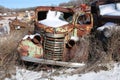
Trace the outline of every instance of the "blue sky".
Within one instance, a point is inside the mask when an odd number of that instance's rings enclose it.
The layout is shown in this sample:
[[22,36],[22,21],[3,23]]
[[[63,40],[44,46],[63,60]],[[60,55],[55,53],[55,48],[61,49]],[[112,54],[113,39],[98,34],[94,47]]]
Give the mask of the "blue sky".
[[4,6],[8,8],[24,8],[38,6],[47,6],[45,5],[49,6],[54,5],[56,6],[60,3],[67,2],[71,0],[0,0],[0,5]]

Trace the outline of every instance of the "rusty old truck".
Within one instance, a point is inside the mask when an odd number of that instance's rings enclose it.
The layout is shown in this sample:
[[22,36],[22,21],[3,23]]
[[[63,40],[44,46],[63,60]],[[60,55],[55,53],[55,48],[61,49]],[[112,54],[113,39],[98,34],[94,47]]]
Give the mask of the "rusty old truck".
[[[35,20],[35,24],[34,33],[36,33],[40,34],[43,40],[42,39],[43,53],[43,57],[41,58],[37,58],[25,56],[21,56],[21,58],[23,61],[27,61],[32,62],[44,64],[56,65],[70,67],[78,67],[81,65],[78,63],[86,61],[88,58],[88,52],[84,52],[84,49],[82,53],[80,53],[78,49],[80,48],[79,45],[79,39],[86,35],[90,33],[93,26],[93,19],[91,14],[90,11],[81,10],[83,9],[81,7],[73,8],[58,7],[50,6],[40,6],[35,9],[35,16],[36,16]],[[79,55],[77,54],[79,53]]]

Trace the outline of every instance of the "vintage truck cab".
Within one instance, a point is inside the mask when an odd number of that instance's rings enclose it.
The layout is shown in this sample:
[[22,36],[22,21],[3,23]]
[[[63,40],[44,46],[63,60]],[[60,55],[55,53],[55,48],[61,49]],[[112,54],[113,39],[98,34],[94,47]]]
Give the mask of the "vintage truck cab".
[[[76,28],[74,27],[78,28],[77,34],[78,36],[82,36],[84,34],[89,33],[92,27],[93,23],[92,16],[89,12],[85,12],[85,13],[83,16],[81,12],[81,14],[75,14],[76,12],[80,12],[79,9],[75,8],[68,8],[60,7],[44,6],[39,6],[41,7],[37,7],[35,10],[35,14],[36,12],[35,17],[36,15],[35,22],[35,32],[42,33],[42,31],[53,33],[55,32],[58,33],[65,33],[70,31],[74,29],[72,28]],[[56,23],[57,21],[56,22],[53,20],[55,17],[56,16],[52,17],[51,18],[51,23],[48,21],[50,23],[45,22],[47,23],[45,24],[40,21],[47,19],[47,13],[51,12],[49,10],[53,11],[53,14],[57,15],[57,11],[58,13],[61,12],[60,16],[58,18],[62,21],[67,22],[64,26],[64,22],[63,25],[58,25],[58,23]],[[77,17],[77,21],[76,24],[75,21],[75,19],[73,18]],[[55,24],[51,25],[53,23]],[[74,26],[74,22],[75,24],[75,25]],[[55,25],[57,26],[52,26]],[[88,23],[87,21],[88,19]]]

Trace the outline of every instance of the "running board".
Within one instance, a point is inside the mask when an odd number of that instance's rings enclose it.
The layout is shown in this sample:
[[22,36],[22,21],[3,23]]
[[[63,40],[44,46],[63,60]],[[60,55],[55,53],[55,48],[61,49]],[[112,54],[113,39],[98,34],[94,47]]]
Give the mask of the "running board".
[[85,64],[83,63],[79,63],[69,62],[57,61],[51,60],[41,59],[29,57],[23,56],[21,56],[21,59],[24,61],[32,62],[37,63],[46,64],[50,65],[54,65],[66,67],[71,67],[76,68],[85,66]]

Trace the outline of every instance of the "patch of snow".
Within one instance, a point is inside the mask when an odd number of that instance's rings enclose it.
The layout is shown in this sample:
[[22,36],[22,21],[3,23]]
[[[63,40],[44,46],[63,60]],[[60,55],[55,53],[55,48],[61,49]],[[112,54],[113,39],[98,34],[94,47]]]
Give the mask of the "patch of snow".
[[112,70],[108,71],[101,71],[97,73],[93,72],[88,73],[86,74],[82,74],[80,78],[78,79],[83,80],[120,80],[120,65],[116,64],[115,65],[115,66]]
[[24,40],[28,38],[29,37],[31,39],[35,38],[34,37],[34,36],[39,35],[40,37],[40,34],[36,33],[37,34],[25,35],[22,39]]
[[102,26],[97,28],[97,30],[103,33],[106,38],[107,38],[111,37],[112,34],[118,30],[120,30],[120,26],[119,26],[116,24],[112,22],[108,22],[106,23]]
[[116,11],[115,6],[114,2],[113,4],[112,2],[111,4],[99,5],[100,13],[100,15],[103,15],[114,12]]
[[115,11],[110,13],[105,14],[105,15],[112,16],[120,16],[120,11],[118,10]]
[[97,28],[98,31],[102,31],[106,28],[110,29],[116,27],[114,26],[118,25],[112,22],[108,22],[106,23],[102,26]]
[[62,12],[58,12],[49,10],[47,14],[47,15],[46,19],[39,21],[39,23],[41,23],[47,26],[54,27],[58,27],[68,24],[68,22],[60,19],[59,18],[62,14]]
[[[12,20],[16,19],[16,16],[12,17],[5,17],[4,16],[5,20]],[[19,20],[22,20],[22,18],[17,16],[18,21]]]
[[20,30],[21,26],[16,26],[15,28],[16,30]]
[[65,69],[58,71],[59,73],[59,75],[51,75],[51,73],[53,73],[57,70],[52,70],[51,72],[39,71],[33,71],[22,69],[17,67],[16,70],[16,75],[12,76],[12,77],[11,79],[7,78],[4,80],[120,80],[120,64],[116,63],[112,65],[114,65],[114,68],[108,71],[104,71],[100,70],[102,71],[95,73],[97,72],[91,72],[84,74],[80,74],[70,75],[66,72],[69,72],[75,69],[66,69],[65,71]]
[[120,3],[116,3],[116,9],[120,11]]
[[79,41],[79,37],[77,36],[71,36],[71,39],[75,41]]

